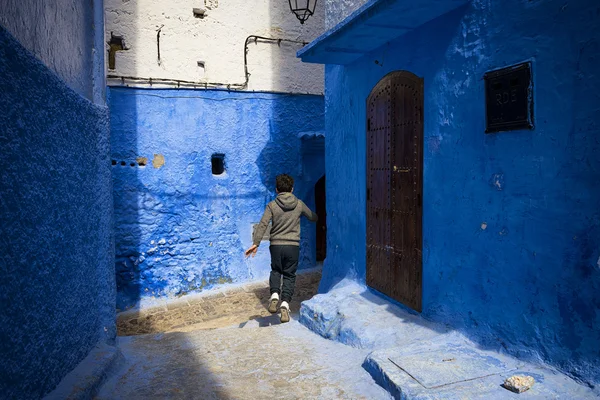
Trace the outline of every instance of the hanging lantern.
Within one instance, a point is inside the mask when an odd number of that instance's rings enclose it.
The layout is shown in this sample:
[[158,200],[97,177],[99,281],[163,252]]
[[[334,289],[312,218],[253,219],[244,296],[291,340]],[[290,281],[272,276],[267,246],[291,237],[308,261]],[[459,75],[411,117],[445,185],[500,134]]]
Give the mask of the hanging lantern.
[[313,16],[317,0],[288,0],[291,10],[296,16],[302,25],[312,14]]

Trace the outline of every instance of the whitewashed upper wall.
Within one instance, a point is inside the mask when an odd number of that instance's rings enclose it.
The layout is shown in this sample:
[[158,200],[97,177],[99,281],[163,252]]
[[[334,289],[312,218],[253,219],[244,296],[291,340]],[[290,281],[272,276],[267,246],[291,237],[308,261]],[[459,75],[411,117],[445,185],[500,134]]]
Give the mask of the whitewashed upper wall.
[[[309,42],[324,31],[325,10],[323,4],[318,4],[315,14],[302,25],[291,12],[287,0],[110,0],[105,0],[106,41],[110,40],[111,34],[123,37],[127,50],[117,52],[115,70],[108,70],[108,75],[158,79],[172,79],[185,81],[230,84],[244,83],[244,45],[247,37],[253,35]],[[319,65],[305,64],[295,57],[302,44],[287,44],[251,43],[248,47],[247,59],[250,75],[247,90],[293,92],[321,94],[323,90],[323,67]],[[206,8],[205,18],[198,18],[193,15],[193,8]],[[160,28],[160,63],[158,59],[157,32]],[[119,79],[109,79],[109,85],[119,84]],[[205,68],[198,67],[199,61],[204,62]]]
[[[91,100],[95,97],[94,89],[95,85],[101,86],[103,91],[104,84],[103,69],[99,71],[100,77],[94,77],[96,70],[95,65],[98,61],[103,66],[104,49],[98,52],[94,52],[94,33],[95,25],[99,27],[102,33],[102,0],[63,0],[59,1],[39,0],[0,0],[0,24],[10,32],[19,42],[59,76],[64,82],[81,95]],[[98,16],[94,13],[95,8],[100,11]]]
[[369,0],[325,0],[326,16],[326,28],[328,29],[333,27],[340,22],[354,11],[367,2]]

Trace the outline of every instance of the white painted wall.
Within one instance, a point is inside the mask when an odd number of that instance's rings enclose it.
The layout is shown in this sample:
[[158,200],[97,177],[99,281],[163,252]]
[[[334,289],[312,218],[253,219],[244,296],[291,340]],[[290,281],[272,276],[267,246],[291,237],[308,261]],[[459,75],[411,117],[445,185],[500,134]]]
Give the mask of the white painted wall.
[[336,25],[348,16],[354,11],[367,2],[369,0],[325,0],[326,18],[326,28],[329,29]]
[[94,12],[94,8],[103,9],[102,0],[68,0],[54,1],[26,0],[0,0],[0,24],[5,28],[25,47],[57,74],[64,82],[81,95],[98,103],[102,102],[105,87],[103,69],[97,65],[103,65],[104,49],[95,52],[94,47],[104,43],[94,41],[95,28],[102,33],[102,15]]
[[[318,4],[315,14],[302,25],[291,12],[287,0],[105,0],[106,42],[110,40],[111,32],[117,36],[123,36],[128,50],[117,52],[115,69],[106,71],[109,76],[153,78],[153,86],[157,86],[157,79],[230,84],[234,85],[244,83],[244,44],[247,37],[251,35],[290,39],[309,42],[324,31],[325,10],[323,4]],[[250,75],[247,90],[264,91],[297,92],[319,94],[323,93],[323,66],[303,63],[294,55],[303,45],[286,43],[276,44],[253,42],[248,47],[247,59]],[[192,10],[196,7],[206,8],[206,15],[202,19],[194,17]],[[157,60],[157,31],[161,27],[160,44],[161,63]],[[109,86],[123,84],[122,79],[108,79]],[[145,86],[128,79],[124,83],[133,86]],[[198,67],[198,61],[205,62],[205,69]]]

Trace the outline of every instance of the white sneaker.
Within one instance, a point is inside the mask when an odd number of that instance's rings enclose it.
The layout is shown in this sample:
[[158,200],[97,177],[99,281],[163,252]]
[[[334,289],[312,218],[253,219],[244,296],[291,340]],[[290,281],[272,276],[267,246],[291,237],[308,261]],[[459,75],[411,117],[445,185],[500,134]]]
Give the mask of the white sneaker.
[[268,306],[268,311],[273,314],[277,312],[277,306],[279,302],[279,297],[278,293],[273,293],[270,298],[269,307]]
[[280,317],[280,321],[281,323],[285,323],[290,321],[289,310],[289,304],[285,301],[283,301],[280,307],[280,312],[281,316]]

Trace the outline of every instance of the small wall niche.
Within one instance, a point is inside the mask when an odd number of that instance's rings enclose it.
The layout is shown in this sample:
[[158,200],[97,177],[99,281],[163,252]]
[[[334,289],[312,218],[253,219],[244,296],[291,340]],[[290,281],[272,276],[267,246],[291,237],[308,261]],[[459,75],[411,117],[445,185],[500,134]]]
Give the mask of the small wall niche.
[[200,78],[204,78],[206,74],[206,69],[205,62],[203,61],[197,61],[198,73],[199,71]]
[[116,52],[119,51],[127,50],[124,40],[123,36],[115,36],[111,31],[111,36],[110,41],[106,44],[108,44],[108,52],[109,70],[116,70]]
[[218,175],[222,175],[225,171],[225,154],[220,153],[216,153],[211,156],[211,158],[212,174],[218,176]]

